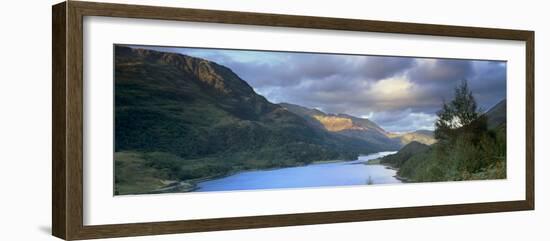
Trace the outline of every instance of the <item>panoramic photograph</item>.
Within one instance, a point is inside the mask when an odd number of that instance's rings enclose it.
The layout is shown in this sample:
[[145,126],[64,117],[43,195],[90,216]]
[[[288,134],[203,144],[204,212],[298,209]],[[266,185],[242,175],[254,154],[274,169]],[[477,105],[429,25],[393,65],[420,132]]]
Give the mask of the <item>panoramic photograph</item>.
[[506,179],[506,67],[506,61],[344,54],[131,45],[115,44],[114,52],[114,195],[259,190],[379,185],[404,185],[416,183]]

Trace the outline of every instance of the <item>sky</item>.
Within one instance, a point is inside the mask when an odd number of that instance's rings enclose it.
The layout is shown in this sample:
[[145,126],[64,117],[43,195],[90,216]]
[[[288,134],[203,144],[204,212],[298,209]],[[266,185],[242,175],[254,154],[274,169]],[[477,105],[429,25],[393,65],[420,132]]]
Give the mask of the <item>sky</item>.
[[334,114],[343,113],[372,120],[386,130],[392,132],[407,132],[423,129],[433,130],[437,112],[444,101],[453,99],[454,89],[460,81],[467,80],[481,111],[486,111],[506,97],[506,61],[472,60],[357,55],[263,51],[162,47],[138,46],[159,51],[179,53],[208,60],[228,67],[249,84],[255,91],[274,103],[288,102]]

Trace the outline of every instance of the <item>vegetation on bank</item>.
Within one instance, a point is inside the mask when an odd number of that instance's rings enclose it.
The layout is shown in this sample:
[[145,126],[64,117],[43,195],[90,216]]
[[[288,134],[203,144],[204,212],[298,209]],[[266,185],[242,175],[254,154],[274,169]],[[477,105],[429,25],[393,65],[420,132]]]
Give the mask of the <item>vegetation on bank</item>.
[[414,141],[413,141],[406,145],[402,148],[396,153],[395,154],[386,156],[380,159],[380,164],[385,164],[396,167],[400,167],[409,159],[416,154],[424,152],[428,150],[430,146]]
[[493,119],[492,114],[501,116],[506,107],[501,108],[501,104],[497,105],[501,110],[497,113],[488,112],[484,115],[478,111],[477,104],[465,80],[455,90],[455,97],[451,102],[443,104],[442,108],[438,113],[438,118],[436,125],[435,136],[438,142],[428,147],[418,143],[413,146],[406,146],[396,154],[382,158],[382,162],[390,165],[399,168],[398,175],[403,178],[413,182],[451,181],[485,179],[499,179],[506,178],[506,125],[505,118],[498,123],[493,122],[488,123],[487,119]]

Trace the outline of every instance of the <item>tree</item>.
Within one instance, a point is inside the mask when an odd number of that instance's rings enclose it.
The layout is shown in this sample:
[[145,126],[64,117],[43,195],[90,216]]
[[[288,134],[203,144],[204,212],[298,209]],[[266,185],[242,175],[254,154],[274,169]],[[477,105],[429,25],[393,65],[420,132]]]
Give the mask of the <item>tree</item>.
[[477,103],[470,89],[469,89],[467,80],[463,80],[455,89],[455,93],[454,98],[451,102],[447,103],[444,100],[441,110],[437,112],[438,119],[436,121],[435,138],[441,141],[449,140],[457,129],[469,126],[480,118],[477,109]]

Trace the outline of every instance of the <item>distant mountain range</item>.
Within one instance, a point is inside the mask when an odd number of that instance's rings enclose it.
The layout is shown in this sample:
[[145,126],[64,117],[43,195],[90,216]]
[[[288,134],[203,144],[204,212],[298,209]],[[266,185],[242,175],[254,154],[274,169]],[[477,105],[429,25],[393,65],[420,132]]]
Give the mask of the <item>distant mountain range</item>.
[[436,142],[433,136],[433,131],[425,130],[419,130],[407,133],[392,133],[388,132],[373,122],[366,118],[360,118],[345,114],[328,114],[316,109],[307,108],[302,106],[286,103],[280,103],[279,105],[292,112],[306,119],[311,126],[323,129],[327,131],[340,134],[345,136],[357,138],[367,141],[374,146],[379,146],[391,150],[396,150],[409,143],[415,141],[425,144],[430,145]]
[[398,150],[401,146],[400,142],[395,139],[389,137],[387,132],[375,123],[365,118],[359,118],[344,114],[327,114],[319,110],[307,108],[302,106],[286,103],[278,104],[287,110],[305,119],[310,126],[315,128],[319,128],[326,131],[349,137],[363,140],[368,143],[368,145],[376,147],[380,150]]
[[435,143],[436,143],[436,138],[435,140],[433,131],[427,130],[418,130],[413,132],[405,133],[388,133],[388,137],[399,140],[400,144],[404,146],[414,141],[414,142],[418,142],[427,145],[431,145]]

